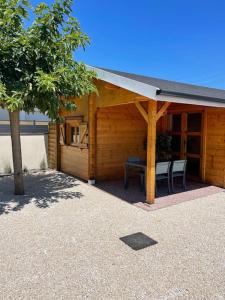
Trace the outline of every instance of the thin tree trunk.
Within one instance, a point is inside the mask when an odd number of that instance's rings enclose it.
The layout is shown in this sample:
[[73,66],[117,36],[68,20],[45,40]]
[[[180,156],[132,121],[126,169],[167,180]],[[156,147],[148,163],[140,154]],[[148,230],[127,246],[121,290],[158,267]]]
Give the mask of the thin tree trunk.
[[20,135],[20,112],[18,111],[9,112],[10,122],[11,133],[12,149],[13,162],[14,174],[14,178],[15,194],[18,195],[23,195],[24,193],[24,185],[23,181],[22,164],[21,146]]

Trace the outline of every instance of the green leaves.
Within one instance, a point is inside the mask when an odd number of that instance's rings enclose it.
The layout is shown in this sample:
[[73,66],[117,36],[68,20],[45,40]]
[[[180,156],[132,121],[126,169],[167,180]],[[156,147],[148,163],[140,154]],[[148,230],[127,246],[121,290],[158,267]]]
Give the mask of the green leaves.
[[4,108],[7,107],[8,110],[13,111],[19,109],[21,109],[23,105],[23,100],[24,96],[21,92],[15,91],[11,91],[11,92],[9,95],[7,92],[6,87],[1,81],[0,84],[0,106]]
[[41,92],[54,93],[56,92],[56,87],[57,77],[54,76],[54,74],[49,74],[44,72],[40,69],[36,71],[34,78],[36,86],[37,92]]
[[[84,48],[89,42],[89,38],[81,31],[80,26],[76,18],[71,15],[71,0],[56,0],[52,6],[45,3],[39,4],[34,10],[35,19],[29,28],[24,26],[24,19],[28,17],[29,2],[25,0],[2,0],[0,4],[0,38],[1,42],[0,47],[0,104],[11,110],[19,108],[31,113],[36,107],[42,112],[46,113],[53,119],[57,119],[59,109],[62,106],[69,110],[75,109],[75,105],[69,101],[71,96],[81,97],[83,95],[96,91],[93,81],[95,74],[87,70],[84,64],[73,61],[73,53],[80,46]],[[62,103],[62,95],[65,99]]]
[[40,15],[44,12],[48,10],[48,5],[44,3],[40,3],[35,9],[34,12],[37,14],[35,15]]

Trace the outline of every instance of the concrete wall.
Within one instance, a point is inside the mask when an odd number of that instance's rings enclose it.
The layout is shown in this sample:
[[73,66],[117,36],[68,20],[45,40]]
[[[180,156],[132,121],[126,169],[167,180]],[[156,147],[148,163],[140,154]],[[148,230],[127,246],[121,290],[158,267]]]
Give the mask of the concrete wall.
[[[29,169],[40,169],[40,162],[44,159],[47,166],[47,156],[48,138],[48,134],[41,134],[37,135],[21,135],[22,156],[23,162],[23,167],[27,167]],[[8,134],[4,136],[0,136],[0,173],[3,172],[6,165],[10,164],[13,170],[12,163],[12,159],[11,138]]]

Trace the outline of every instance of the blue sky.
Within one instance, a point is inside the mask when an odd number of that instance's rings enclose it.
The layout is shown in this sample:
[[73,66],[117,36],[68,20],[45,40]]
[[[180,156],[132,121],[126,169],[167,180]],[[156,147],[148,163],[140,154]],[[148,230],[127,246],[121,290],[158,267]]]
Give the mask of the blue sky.
[[[79,51],[75,54],[75,58],[91,65],[98,66],[156,77],[173,80],[221,88],[225,88],[225,0],[219,0],[142,0],[138,1],[132,0],[75,0],[73,7],[74,14],[80,22],[82,30],[91,37],[91,45],[84,51]],[[32,0],[33,5],[39,2]]]

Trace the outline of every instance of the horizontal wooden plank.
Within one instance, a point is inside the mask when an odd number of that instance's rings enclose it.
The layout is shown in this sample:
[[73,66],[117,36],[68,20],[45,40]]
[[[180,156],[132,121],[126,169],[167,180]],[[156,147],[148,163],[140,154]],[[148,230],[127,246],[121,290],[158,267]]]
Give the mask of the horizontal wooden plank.
[[135,105],[131,104],[129,105],[125,105],[114,107],[99,109],[97,115],[97,179],[99,180],[123,178],[124,172],[124,164],[129,156],[137,156],[146,159],[146,152],[144,149],[144,141],[147,135],[147,126],[146,122],[140,114]]

